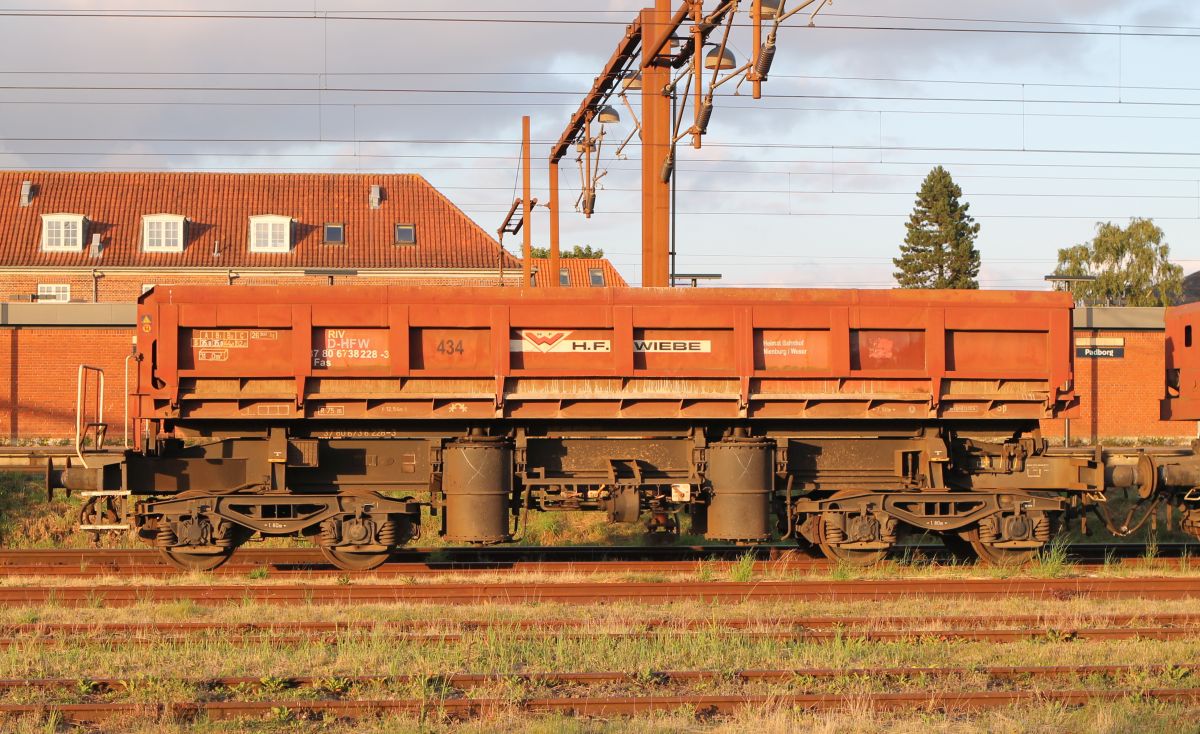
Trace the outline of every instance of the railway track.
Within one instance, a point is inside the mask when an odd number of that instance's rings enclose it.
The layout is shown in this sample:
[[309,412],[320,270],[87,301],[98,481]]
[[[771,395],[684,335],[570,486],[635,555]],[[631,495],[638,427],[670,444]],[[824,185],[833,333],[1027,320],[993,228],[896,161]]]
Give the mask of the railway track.
[[158,720],[232,720],[269,717],[276,719],[327,717],[353,719],[385,715],[421,716],[435,713],[456,718],[476,717],[499,711],[516,711],[581,716],[627,716],[687,708],[705,716],[729,714],[746,707],[822,711],[868,706],[873,710],[972,711],[1033,704],[1075,706],[1133,698],[1180,704],[1193,704],[1200,700],[1200,688],[1124,688],[1116,689],[1093,689],[868,693],[837,694],[701,695],[531,698],[518,701],[493,698],[468,698],[341,700],[203,701],[175,703],[0,704],[0,716],[55,717],[59,722],[78,725],[103,723],[112,719],[137,717]]
[[[65,636],[74,638],[132,636],[143,635],[160,637],[201,634],[273,635],[307,633],[316,634],[422,632],[520,631],[525,630],[561,631],[593,629],[597,623],[591,620],[566,618],[525,620],[451,619],[399,621],[335,621],[239,622],[33,623],[0,625],[0,636]],[[1151,623],[1161,627],[1200,627],[1200,614],[1118,614],[1088,615],[1085,621],[1048,614],[1039,615],[880,617],[871,616],[751,617],[686,620],[667,618],[650,619],[642,618],[628,622],[628,629],[639,632],[713,630],[805,631],[832,630],[847,633],[868,630],[924,629],[933,624],[959,629],[1012,627],[1017,628],[1043,628],[1065,633],[1080,629],[1144,626]]]
[[[441,685],[462,690],[498,682],[514,682],[547,686],[589,686],[611,684],[660,685],[708,683],[803,683],[845,678],[899,681],[917,679],[925,680],[984,676],[989,683],[1002,684],[1014,681],[1035,682],[1075,677],[1096,677],[1118,679],[1124,676],[1170,674],[1181,677],[1198,675],[1200,664],[1179,665],[1112,665],[853,668],[800,668],[781,670],[756,669],[735,671],[698,670],[633,672],[613,671],[585,672],[530,672],[375,675],[258,677],[232,676],[174,681],[183,685],[210,690],[226,689],[261,690],[268,687],[277,690],[315,689],[327,691],[331,678],[336,677],[339,688],[344,690],[357,686],[404,686],[435,680]],[[0,679],[0,693],[27,689],[80,693],[81,680],[73,678],[45,678],[41,679]],[[132,683],[124,678],[88,679],[83,687],[85,695],[101,695],[126,691]]]
[[[728,546],[581,546],[540,548],[518,547],[415,549],[396,554],[390,562],[370,572],[377,576],[422,576],[495,571],[521,571],[545,573],[695,573],[701,560],[709,572],[727,572],[748,553],[756,559],[753,572],[833,569],[837,564],[795,547],[771,545],[750,547]],[[181,573],[151,549],[77,549],[49,550],[1,549],[0,554],[0,576],[57,576],[87,578],[116,573],[143,576],[176,576]],[[212,572],[215,576],[234,576],[262,569],[281,574],[300,574],[313,577],[340,577],[347,573],[327,563],[318,550],[309,548],[241,549],[233,560]],[[1118,560],[1123,566],[1168,564],[1186,567],[1200,559],[1200,547],[1188,543],[1160,546],[1151,559],[1139,545],[1072,545],[1070,559],[1082,569],[1098,568]],[[960,563],[939,546],[920,546],[911,550],[907,558]]]
[[[685,576],[703,573],[728,578],[735,570],[763,578],[775,574],[831,571],[838,566],[826,559],[800,558],[758,562],[748,567],[733,561],[636,561],[556,562],[532,561],[461,563],[446,562],[432,563],[395,562],[366,572],[350,572],[319,564],[275,564],[227,565],[204,573],[216,578],[229,578],[268,572],[272,578],[294,578],[298,580],[342,579],[351,577],[374,578],[451,577],[493,575],[498,572],[549,575],[636,574]],[[174,578],[187,573],[165,564],[117,566],[101,562],[74,567],[65,565],[28,565],[0,566],[0,577],[51,577],[69,579],[100,579],[116,575],[148,578]],[[1200,560],[1169,559],[1146,563],[1138,559],[1126,559],[1120,568],[1152,568],[1159,571],[1170,569],[1184,570],[1200,565]],[[1080,562],[1073,565],[1080,572],[1104,570],[1106,564]]]
[[0,604],[20,605],[53,603],[68,606],[123,606],[143,603],[188,600],[203,604],[266,602],[277,604],[302,604],[436,603],[451,604],[548,602],[586,604],[625,601],[659,603],[692,600],[719,602],[783,600],[874,601],[929,595],[985,600],[1013,596],[1036,599],[1063,599],[1082,597],[1113,599],[1187,599],[1200,597],[1200,578],[1076,578],[1058,579],[893,579],[881,581],[838,581],[818,579],[797,581],[728,582],[484,583],[353,584],[155,585],[18,586],[0,587]]
[[[1111,640],[1175,640],[1200,638],[1200,627],[1170,627],[1155,626],[1084,629],[1062,628],[999,629],[951,629],[867,630],[737,631],[738,640],[766,640],[784,643],[819,643],[850,639],[877,643],[923,640],[966,642],[1010,643],[1034,640],[1092,641]],[[154,645],[196,639],[188,635],[177,636],[155,634],[114,637],[0,636],[0,648],[77,646],[88,643]],[[512,639],[530,642],[545,640],[645,640],[660,638],[665,634],[686,643],[687,638],[709,634],[701,631],[614,632],[546,631],[522,630],[509,635]],[[317,644],[336,645],[343,641],[362,640],[329,633],[282,634],[273,632],[268,634],[238,634],[227,641],[240,645],[250,645],[267,642],[274,646]],[[409,645],[426,643],[439,644],[461,642],[477,638],[479,633],[432,631],[428,632],[391,632],[386,634],[386,640]]]

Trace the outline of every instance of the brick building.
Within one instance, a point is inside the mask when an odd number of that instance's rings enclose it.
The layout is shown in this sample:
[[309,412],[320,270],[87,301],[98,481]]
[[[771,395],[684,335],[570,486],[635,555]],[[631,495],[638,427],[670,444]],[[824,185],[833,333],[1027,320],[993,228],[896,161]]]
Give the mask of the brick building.
[[1162,421],[1159,417],[1159,402],[1165,391],[1165,351],[1164,308],[1076,308],[1074,315],[1075,357],[1075,384],[1080,403],[1071,418],[1043,422],[1043,431],[1048,438],[1061,441],[1069,435],[1072,442],[1094,443],[1143,441],[1147,439],[1161,439],[1171,442],[1184,442],[1198,436],[1197,422],[1191,421]]
[[[559,285],[565,287],[628,287],[628,284],[608,259],[603,258],[560,258]],[[549,259],[531,258],[531,285],[542,285],[541,277],[549,268]]]
[[202,173],[0,172],[0,300],[48,302],[131,302],[150,285],[197,283],[259,284],[344,282],[497,285],[518,285],[521,262],[424,179],[412,174],[243,174]]

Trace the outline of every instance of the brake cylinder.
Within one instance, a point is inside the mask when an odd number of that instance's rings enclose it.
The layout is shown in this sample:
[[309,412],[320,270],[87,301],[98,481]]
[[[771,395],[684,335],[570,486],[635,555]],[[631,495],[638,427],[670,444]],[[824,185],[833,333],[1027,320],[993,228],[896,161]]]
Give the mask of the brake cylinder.
[[707,454],[707,478],[711,495],[707,516],[708,526],[706,538],[716,540],[749,541],[767,539],[770,534],[769,522],[771,495],[773,487],[773,463],[774,441],[757,438],[731,438],[710,445]]
[[501,438],[472,437],[450,443],[443,451],[443,470],[442,489],[444,496],[443,534],[447,540],[471,543],[496,543],[510,540],[509,510],[512,482],[512,466],[513,454],[511,445]]

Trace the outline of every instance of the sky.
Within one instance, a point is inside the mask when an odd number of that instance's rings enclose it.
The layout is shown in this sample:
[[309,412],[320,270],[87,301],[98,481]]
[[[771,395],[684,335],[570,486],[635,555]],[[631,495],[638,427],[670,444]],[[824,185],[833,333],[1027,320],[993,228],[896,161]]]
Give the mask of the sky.
[[[1099,222],[1150,216],[1165,230],[1173,258],[1189,272],[1200,269],[1200,6],[1185,0],[972,0],[838,0],[809,25],[798,17],[781,30],[777,57],[760,101],[723,86],[702,150],[681,149],[678,160],[677,227],[678,272],[721,273],[721,286],[891,287],[894,258],[920,181],[935,164],[950,169],[981,226],[982,288],[1042,289],[1059,248],[1088,241]],[[424,176],[492,233],[517,194],[521,115],[532,116],[534,196],[546,202],[546,156],[643,1],[613,0],[485,2],[383,2],[379,0],[113,0],[106,2],[0,0],[0,167],[10,169],[309,171],[413,172]],[[610,153],[631,129],[626,115],[606,132],[602,187],[592,219],[572,210],[580,180],[573,159],[562,162],[562,244],[601,247],[632,284],[640,279],[639,151],[615,161]],[[730,44],[740,60],[750,51],[749,28],[737,27]],[[548,215],[540,208],[533,219],[535,244],[547,245]]]

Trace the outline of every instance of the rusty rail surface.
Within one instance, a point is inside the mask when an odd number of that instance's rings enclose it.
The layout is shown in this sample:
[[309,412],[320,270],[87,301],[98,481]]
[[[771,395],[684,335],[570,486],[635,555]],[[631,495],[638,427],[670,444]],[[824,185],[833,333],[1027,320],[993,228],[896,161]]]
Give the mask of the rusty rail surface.
[[[867,642],[889,642],[923,640],[970,642],[1009,643],[1033,640],[1172,640],[1200,638],[1200,627],[1152,627],[1078,628],[978,629],[933,628],[898,630],[841,629],[797,631],[739,631],[736,638],[796,643],[820,643],[850,639]],[[48,647],[79,646],[89,644],[156,645],[195,639],[167,634],[119,637],[0,636],[0,648],[27,646]],[[682,641],[709,633],[695,630],[619,631],[582,632],[575,631],[513,630],[511,639],[533,642],[543,640],[647,640],[660,638],[665,634]],[[307,631],[302,634],[239,634],[224,641],[238,645],[252,645],[267,642],[274,646],[314,644],[336,645],[344,641],[337,633]],[[411,644],[429,643],[436,644],[461,642],[477,638],[475,633],[452,631],[403,632],[386,632],[386,640]]]
[[[730,574],[737,565],[735,561],[557,561],[465,562],[394,562],[372,570],[351,572],[320,564],[227,564],[206,573],[215,578],[227,579],[268,570],[271,578],[318,579],[412,577],[450,577],[508,573],[553,575],[652,574],[688,575],[703,571],[710,574]],[[101,562],[77,567],[61,564],[0,565],[0,577],[45,577],[83,579],[98,579],[114,576],[158,578],[174,578],[188,573],[166,564],[111,565]],[[821,572],[833,570],[838,565],[827,559],[801,557],[755,562],[747,569],[756,576],[794,572]],[[1187,570],[1200,566],[1200,558],[1147,560],[1129,559],[1119,562],[1122,569]],[[1080,572],[1101,571],[1111,566],[1104,564],[1079,562],[1073,565]]]
[[[708,569],[718,571],[728,570],[732,561],[751,554],[757,559],[753,570],[821,570],[835,567],[833,563],[794,546],[762,545],[756,546],[602,546],[450,548],[413,548],[398,553],[387,564],[369,572],[375,575],[434,575],[452,571],[463,572],[507,570],[550,572],[694,572],[702,560]],[[148,549],[0,549],[0,576],[40,575],[94,577],[109,573],[154,576],[178,575],[181,571],[165,563],[156,550]],[[304,573],[317,577],[343,575],[347,572],[334,569],[315,548],[242,548],[231,561],[211,573],[228,577],[264,568],[283,574]],[[1200,546],[1192,544],[1161,544],[1154,559],[1145,558],[1143,546],[1128,544],[1080,544],[1069,549],[1081,570],[1101,567],[1092,561],[1120,560],[1122,566],[1159,564],[1187,566],[1200,562]],[[950,553],[938,546],[913,547],[912,551],[933,562],[950,559]]]
[[1191,705],[1200,700],[1200,688],[1130,689],[1101,690],[995,691],[753,695],[677,695],[673,696],[534,698],[518,701],[491,698],[368,700],[215,701],[171,703],[0,704],[0,716],[57,716],[60,722],[76,724],[100,723],[113,718],[145,717],[176,720],[183,719],[230,720],[286,714],[290,717],[331,715],[342,719],[384,715],[416,715],[439,713],[457,717],[478,716],[501,710],[593,716],[625,716],[689,708],[703,715],[726,714],[750,706],[774,709],[834,710],[866,705],[876,710],[899,710],[917,708],[929,711],[966,711],[1007,707],[1023,704],[1056,704],[1064,706],[1079,706],[1094,702],[1133,698]]
[[[379,577],[470,575],[504,572],[555,574],[646,573],[665,574],[693,574],[702,569],[718,573],[729,573],[737,561],[524,561],[463,563],[457,562],[395,562],[370,571],[355,573]],[[63,564],[45,565],[0,565],[0,577],[45,576],[72,578],[96,578],[118,574],[126,576],[177,577],[183,572],[165,564],[111,565],[97,562],[76,567]],[[825,559],[800,557],[755,562],[752,568],[755,573],[822,570],[833,568],[834,564]],[[347,575],[347,571],[320,564],[271,565],[270,574],[311,578],[338,578]],[[227,564],[207,573],[220,577],[240,576],[268,567],[263,565],[231,565]]]
[[[793,632],[802,631],[835,630],[848,634],[864,630],[909,630],[936,624],[952,629],[998,629],[1002,627],[1050,629],[1066,635],[1073,630],[1154,625],[1161,628],[1200,627],[1200,613],[1158,614],[1153,613],[1086,615],[1086,624],[1071,615],[1049,613],[1036,615],[941,616],[885,616],[742,617],[719,619],[686,620],[666,618],[641,618],[628,622],[630,631],[646,632],[748,630]],[[345,633],[449,632],[594,629],[597,621],[565,618],[528,620],[454,619],[397,621],[337,621],[221,622],[49,623],[45,622],[0,625],[0,636],[37,636],[104,637],[145,635],[158,637],[206,633],[250,635],[254,634]]]
[[[803,683],[807,681],[847,678],[901,680],[959,678],[970,675],[982,675],[994,683],[1085,677],[1117,678],[1128,675],[1155,675],[1169,673],[1194,675],[1200,671],[1200,664],[1175,665],[1109,665],[940,667],[750,669],[730,672],[706,670],[652,671],[645,673],[614,671],[580,672],[531,672],[365,675],[335,676],[341,688],[366,685],[408,685],[431,680],[460,690],[498,682],[516,682],[550,686],[581,686],[625,683],[643,685],[711,683]],[[241,676],[173,680],[181,685],[207,689],[226,688],[262,689],[268,686],[278,689],[324,688],[332,677],[296,675],[263,677]],[[81,692],[81,682],[78,678],[0,679],[0,691],[31,689],[100,695],[128,690],[129,680],[114,678],[88,679]]]
[[[807,560],[824,562],[823,558],[795,546],[768,545],[748,546],[725,545],[703,546],[664,545],[659,546],[516,546],[404,548],[393,555],[388,565],[401,563],[441,565],[460,564],[500,564],[518,562],[596,562],[613,560],[636,561],[665,561],[735,560],[749,553],[761,560]],[[104,549],[22,549],[0,548],[0,570],[22,566],[94,566],[127,567],[165,565],[158,551],[150,548]],[[249,569],[258,566],[332,568],[316,547],[277,548],[241,547],[225,567]]]
[[52,603],[69,606],[118,606],[154,602],[189,600],[206,604],[261,602],[288,604],[442,603],[451,604],[549,602],[583,604],[623,601],[658,603],[694,600],[721,602],[784,600],[871,601],[928,596],[979,599],[1014,597],[1061,599],[1080,597],[1115,599],[1187,599],[1200,597],[1200,578],[1124,577],[1120,578],[1011,579],[905,579],[844,581],[822,580],[739,582],[471,583],[305,585],[289,584],[156,586],[152,585],[24,586],[0,587],[0,604],[15,605]]

